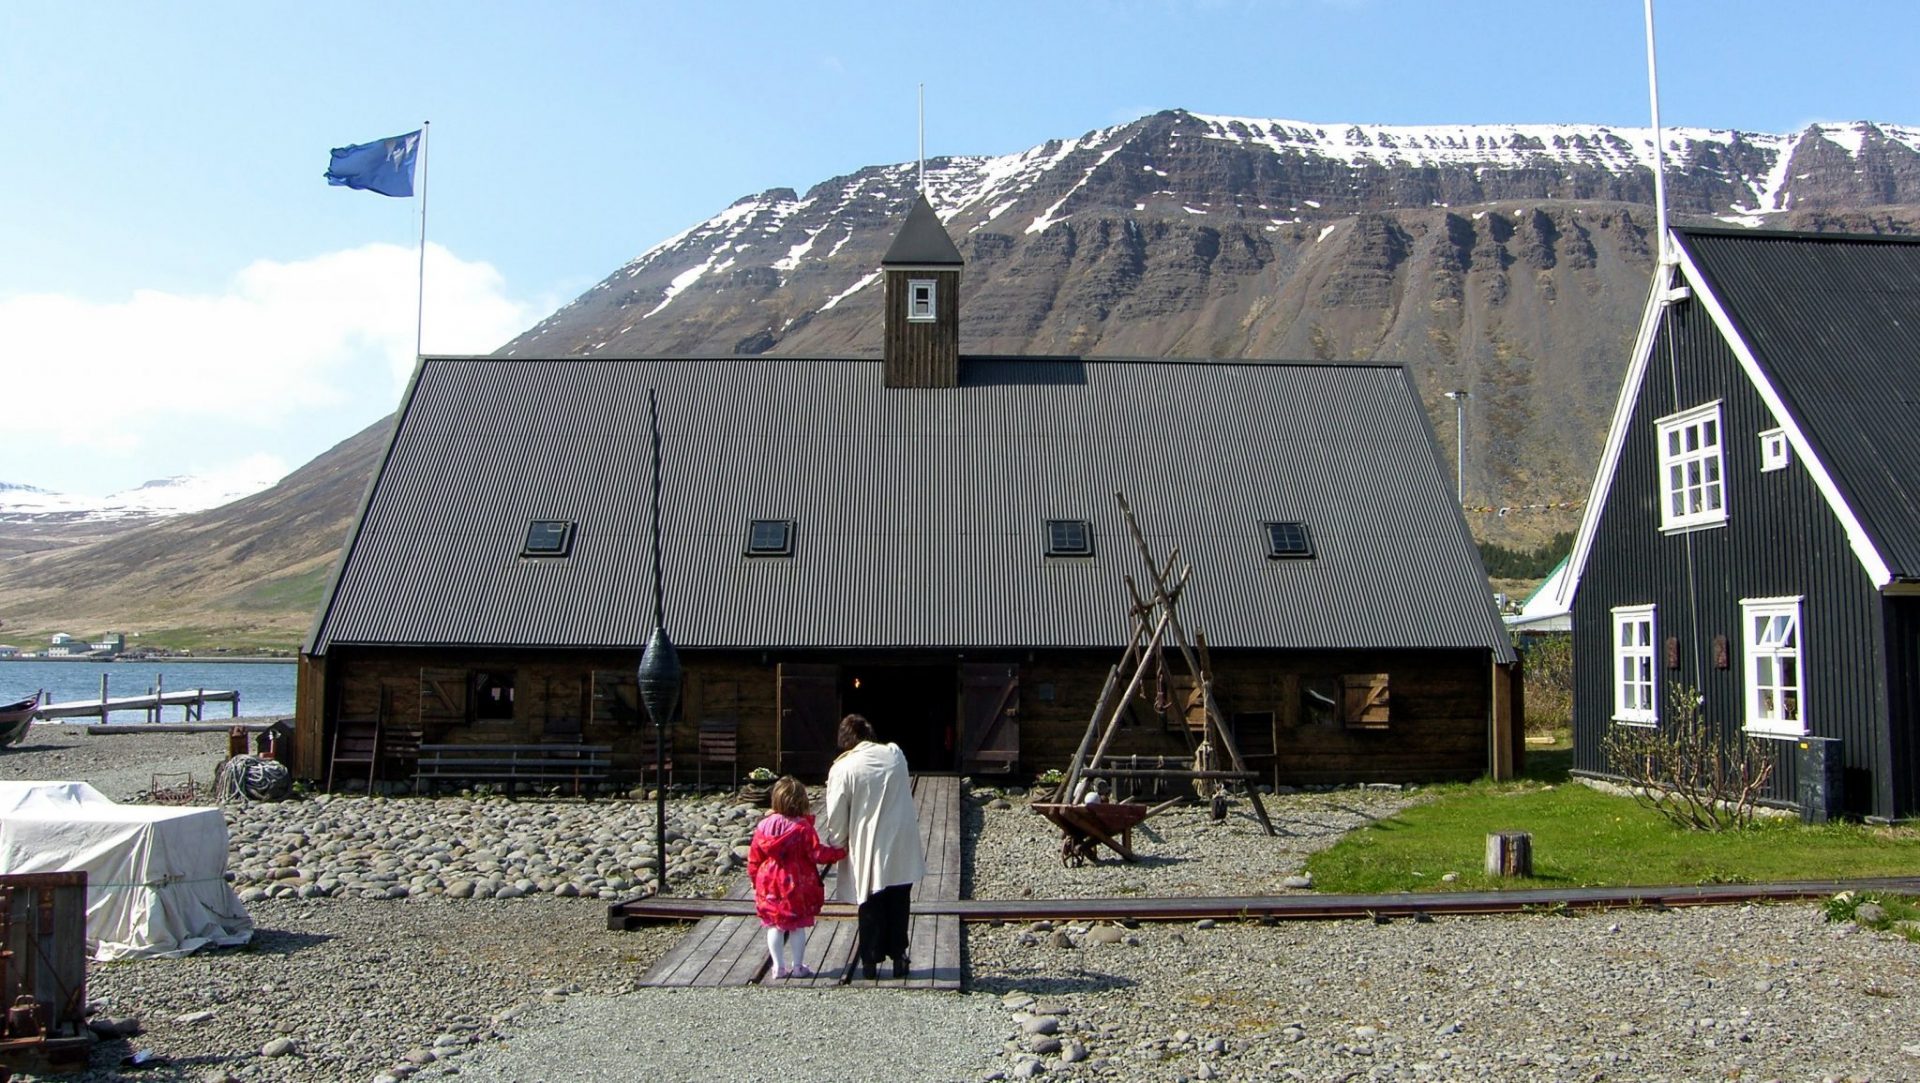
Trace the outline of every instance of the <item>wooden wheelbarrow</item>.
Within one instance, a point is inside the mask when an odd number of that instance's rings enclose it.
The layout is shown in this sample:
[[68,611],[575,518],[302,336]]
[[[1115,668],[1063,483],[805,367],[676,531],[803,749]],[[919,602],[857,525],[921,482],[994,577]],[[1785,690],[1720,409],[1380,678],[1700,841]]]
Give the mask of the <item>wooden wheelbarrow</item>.
[[1102,844],[1130,863],[1137,860],[1131,845],[1131,828],[1145,819],[1149,811],[1147,806],[1137,804],[1104,802],[1093,804],[1035,803],[1029,807],[1061,828],[1064,838],[1061,853],[1063,864],[1073,866],[1096,860],[1099,848]]

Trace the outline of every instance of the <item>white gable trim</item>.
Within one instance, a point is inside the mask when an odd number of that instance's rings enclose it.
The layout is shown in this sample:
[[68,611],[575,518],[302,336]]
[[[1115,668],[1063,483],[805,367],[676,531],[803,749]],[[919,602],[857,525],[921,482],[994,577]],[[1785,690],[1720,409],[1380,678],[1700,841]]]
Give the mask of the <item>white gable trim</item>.
[[[1891,571],[1859,519],[1846,502],[1833,478],[1764,372],[1751,349],[1683,245],[1674,237],[1667,247],[1677,261],[1677,267],[1719,331],[1842,526],[1858,561],[1876,587],[1885,590],[1892,582]],[[1557,598],[1560,605],[1571,609],[1607,500],[1651,357],[1675,268],[1657,267],[1631,362],[1615,410],[1604,452]]]
[[1652,352],[1673,274],[1672,265],[1659,264],[1656,269],[1629,365],[1615,409],[1603,455],[1590,492],[1566,570],[1555,596],[1557,607],[1570,612],[1593,543],[1599,519],[1606,503]]
[[1766,375],[1749,345],[1740,334],[1717,296],[1705,287],[1704,278],[1685,249],[1675,244],[1682,271],[1694,287],[1696,296],[1706,309],[1779,426],[1785,433],[1790,445],[1841,524],[1852,548],[1863,569],[1877,588],[1886,588],[1893,581],[1890,568],[1859,519],[1848,504],[1824,463],[1814,451],[1803,431]]

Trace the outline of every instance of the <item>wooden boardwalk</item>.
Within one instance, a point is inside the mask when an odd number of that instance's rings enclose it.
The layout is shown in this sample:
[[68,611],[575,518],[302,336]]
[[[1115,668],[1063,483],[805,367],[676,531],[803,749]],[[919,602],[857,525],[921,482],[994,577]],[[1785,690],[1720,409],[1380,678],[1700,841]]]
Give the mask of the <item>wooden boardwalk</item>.
[[[752,911],[750,886],[743,878],[727,895],[726,908],[744,913],[705,916],[639,982],[645,986],[725,986],[764,983],[773,987],[832,987],[857,966],[853,954],[858,931],[852,904],[829,903],[808,939],[805,963],[817,973],[813,979],[771,979],[764,929]],[[927,865],[926,877],[915,887],[908,946],[913,970],[904,982],[885,978],[891,967],[883,963],[880,980],[871,981],[855,976],[853,985],[959,990],[963,982],[961,915],[951,909],[960,898],[963,832],[959,778],[950,776],[915,776],[913,792]],[[624,928],[615,908],[609,925]]]

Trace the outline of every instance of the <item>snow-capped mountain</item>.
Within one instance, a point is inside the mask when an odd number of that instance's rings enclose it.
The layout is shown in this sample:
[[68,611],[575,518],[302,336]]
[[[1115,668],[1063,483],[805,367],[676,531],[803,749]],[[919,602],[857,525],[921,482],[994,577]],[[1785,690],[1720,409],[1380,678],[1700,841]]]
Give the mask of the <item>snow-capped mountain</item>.
[[[1137,222],[1188,218],[1191,226],[1279,233],[1287,226],[1336,222],[1357,214],[1419,208],[1470,208],[1517,201],[1653,203],[1653,130],[1591,125],[1388,126],[1202,115],[1175,110],[1007,155],[937,158],[926,163],[926,194],[974,267],[1035,243],[1053,247],[1071,240],[1047,235],[1061,225],[1094,216]],[[502,353],[667,353],[694,350],[758,353],[783,344],[878,281],[874,252],[889,236],[918,181],[915,163],[871,167],[821,183],[802,196],[784,188],[741,199],[717,215],[653,247],[505,348]],[[1784,134],[1696,128],[1662,129],[1669,204],[1676,218],[1746,225],[1781,224],[1794,212],[1920,203],[1920,129],[1855,121]],[[815,349],[810,336],[798,335],[794,349]]]
[[[1653,265],[1654,146],[1652,129],[1587,125],[1386,126],[1205,115],[1173,110],[1005,155],[937,158],[926,162],[925,191],[963,255],[961,350],[972,353],[1405,361],[1446,429],[1454,422],[1444,391],[1471,390],[1466,493],[1489,504],[1485,534],[1571,528],[1569,507],[1584,496]],[[916,164],[874,165],[799,192],[782,188],[747,197],[645,252],[500,350],[503,355],[879,355],[880,260],[920,185]],[[1662,130],[1667,203],[1677,223],[1863,232],[1915,232],[1920,220],[1920,129],[1855,121],[1782,134],[1687,128]],[[1492,513],[1512,506],[1558,506],[1567,522]]]
[[158,518],[211,509],[271,487],[277,478],[196,477],[183,475],[149,481],[139,486],[100,497],[57,493],[29,485],[0,482],[0,521],[93,522],[139,518]]

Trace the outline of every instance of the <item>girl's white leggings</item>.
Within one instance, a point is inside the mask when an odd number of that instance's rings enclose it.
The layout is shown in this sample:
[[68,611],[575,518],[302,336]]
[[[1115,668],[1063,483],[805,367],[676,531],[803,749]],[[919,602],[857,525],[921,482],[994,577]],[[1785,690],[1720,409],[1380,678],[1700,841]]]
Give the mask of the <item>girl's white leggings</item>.
[[[801,928],[788,933],[771,926],[766,929],[768,951],[776,973],[785,973],[803,964],[809,929]],[[783,960],[783,950],[790,950],[791,962]]]

